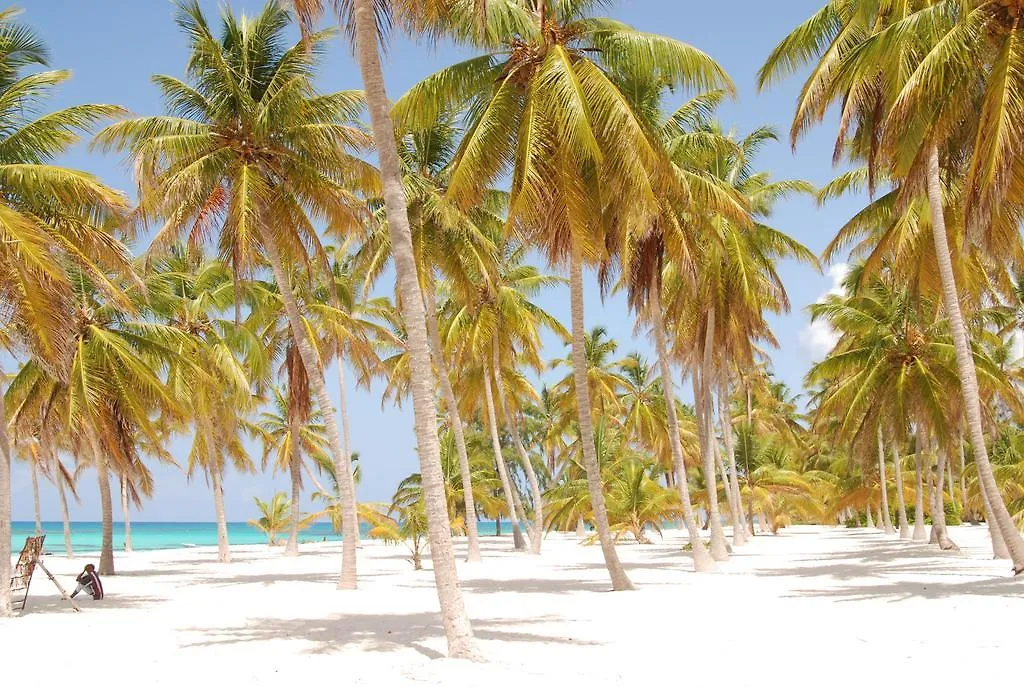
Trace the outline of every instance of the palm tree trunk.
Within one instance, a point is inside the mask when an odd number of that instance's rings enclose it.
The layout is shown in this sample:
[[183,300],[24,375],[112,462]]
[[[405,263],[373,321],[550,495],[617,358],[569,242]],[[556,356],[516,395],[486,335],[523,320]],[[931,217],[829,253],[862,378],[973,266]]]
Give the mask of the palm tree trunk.
[[576,532],[576,536],[581,539],[585,536],[586,532],[584,520],[582,516],[577,518]]
[[101,449],[95,430],[90,419],[86,419],[85,426],[97,473],[101,505],[102,532],[101,539],[101,552],[98,572],[102,575],[115,575],[113,548],[113,526],[112,501],[107,460]]
[[965,516],[967,516],[972,523],[976,523],[976,518],[972,509],[968,508],[967,492],[966,488],[967,484],[966,479],[966,458],[963,437],[961,433],[957,441],[959,456],[959,480],[961,504]]
[[40,436],[41,447],[45,458],[51,466],[51,470],[58,493],[61,507],[65,554],[68,559],[73,559],[72,537],[69,511],[66,493],[65,477],[59,461],[54,451],[49,432],[44,423]]
[[928,537],[925,530],[924,519],[925,501],[924,497],[925,489],[923,481],[922,449],[923,435],[923,427],[919,424],[917,429],[915,441],[916,446],[915,457],[915,476],[916,482],[915,505],[915,521],[912,540],[916,542],[927,541]]
[[[729,511],[729,516],[734,532],[739,529],[738,525],[737,506],[734,500],[731,489],[728,471],[726,467],[719,443],[716,439],[713,443],[713,451],[718,473],[722,480],[726,497],[726,504]],[[710,431],[711,436],[715,436],[713,428]]]
[[720,428],[725,446],[725,451],[728,458],[729,478],[727,485],[732,494],[732,502],[734,521],[734,529],[733,540],[734,546],[746,544],[746,534],[747,526],[745,520],[742,500],[738,480],[733,431],[729,398],[729,382],[727,376],[723,374],[719,386],[718,403]]
[[746,404],[746,417],[747,435],[746,439],[747,443],[744,450],[744,456],[746,476],[746,481],[748,489],[748,531],[751,536],[755,536],[754,521],[753,491],[751,487],[751,480],[750,453],[752,446],[753,439],[752,430],[752,391],[749,383],[745,384]]
[[120,481],[120,493],[123,518],[124,546],[124,552],[132,552],[130,509],[128,494],[128,485],[126,477],[121,476]]
[[886,471],[886,464],[882,431],[881,424],[877,429],[878,458],[880,482],[880,491],[882,518],[883,527],[886,534],[894,534],[894,529],[889,511],[888,490]]
[[944,510],[944,500],[943,478],[945,473],[946,461],[945,451],[939,447],[932,445],[936,449],[936,487],[934,491],[933,516],[933,528],[940,549],[947,550],[960,551],[959,547],[949,537]]
[[11,457],[4,400],[4,390],[0,384],[0,617],[9,617],[13,614],[10,589],[12,572],[11,559],[12,516]]
[[708,502],[708,519],[710,532],[711,554],[715,561],[728,561],[728,550],[720,518],[713,446],[714,439],[710,417],[711,410],[708,406],[710,399],[709,387],[712,373],[711,358],[711,348],[714,339],[715,317],[715,310],[713,306],[708,310],[703,353],[703,361],[699,373],[695,370],[692,378],[699,436],[704,465],[704,473]]
[[986,524],[988,528],[992,545],[994,559],[1006,560],[1010,559],[1009,551],[998,527],[995,526],[992,517],[992,511],[991,502],[987,492],[979,486],[979,490],[982,500]]
[[599,462],[596,450],[591,402],[588,383],[588,372],[584,339],[584,309],[582,253],[580,247],[575,245],[571,249],[570,268],[570,283],[572,338],[572,361],[583,464],[587,474],[587,481],[595,524],[605,562],[615,591],[630,590],[634,588],[619,560],[610,531]]
[[693,555],[695,572],[711,571],[715,565],[702,540],[690,496],[675,400],[673,379],[667,353],[667,347],[660,295],[660,279],[656,277],[651,289],[650,313],[652,320],[652,331],[660,370],[668,424],[669,438],[677,484],[683,511],[683,519],[688,535]]
[[[354,462],[352,458],[353,454],[350,429],[350,422],[348,410],[347,394],[345,369],[343,361],[343,350],[340,343],[337,348],[337,372],[339,387],[339,413],[341,421],[342,435],[342,453],[347,456],[350,466]],[[353,498],[357,500],[357,495],[355,491],[355,468],[353,465],[352,470]],[[361,538],[356,539],[356,548],[361,548],[362,544]],[[336,473],[341,466],[335,464]],[[307,465],[307,474],[313,474],[309,471]],[[339,581],[339,588],[344,588]],[[356,509],[358,514],[358,503],[356,503]],[[322,493],[326,493],[323,489],[319,489]],[[357,522],[357,533],[359,531]]]
[[218,547],[218,563],[230,563],[231,559],[224,500],[223,475],[224,468],[217,451],[212,423],[205,418],[196,424],[196,432],[203,432],[210,464],[206,468],[210,479],[214,500]]
[[873,529],[875,528],[875,524],[874,519],[872,515],[872,504],[868,503],[866,507],[866,522],[865,524],[866,528]]
[[[434,574],[450,657],[467,658],[475,656],[471,626],[459,587],[442,475],[436,421],[433,378],[422,298],[419,287],[403,188],[401,170],[377,44],[379,34],[374,12],[375,0],[353,0],[356,47],[378,154],[393,257],[406,327],[413,381],[411,385],[419,456]],[[467,519],[475,516],[467,512]]]
[[432,274],[428,279],[424,289],[426,323],[430,341],[430,351],[437,374],[446,412],[454,438],[463,488],[464,502],[466,514],[465,520],[467,531],[467,562],[480,562],[481,556],[475,501],[472,488],[471,470],[464,433],[464,426],[458,409],[457,400],[451,382],[443,347],[440,338],[437,317],[436,284]]
[[354,484],[350,456],[343,451],[334,408],[327,391],[324,375],[316,352],[310,342],[302,322],[302,317],[281,258],[274,236],[266,224],[260,223],[260,229],[263,247],[280,290],[293,337],[303,363],[309,383],[317,400],[336,468],[343,520],[342,571],[337,585],[337,589],[353,589],[357,588],[356,552],[359,536]]
[[38,472],[35,460],[30,457],[30,473],[33,497],[34,513],[34,534],[37,536],[43,534],[40,503],[38,479]]
[[1024,573],[1024,540],[1016,528],[999,492],[987,451],[984,434],[978,383],[969,336],[961,310],[945,225],[938,150],[937,144],[929,150],[927,189],[933,225],[933,236],[937,261],[943,289],[943,299],[953,338],[969,432],[981,488],[987,493],[991,508],[994,526],[998,528],[1010,554],[1015,574]]
[[526,546],[523,538],[518,515],[513,499],[510,480],[501,450],[500,441],[495,415],[490,375],[485,365],[482,371],[484,383],[486,409],[495,463],[499,476],[512,528],[514,550],[525,550]]
[[534,554],[540,554],[543,534],[543,503],[538,479],[530,458],[522,441],[517,422],[510,412],[505,397],[504,385],[501,377],[499,352],[496,337],[492,342],[494,376],[498,409],[505,420],[528,481],[534,505],[534,519],[530,534],[530,551]]
[[894,441],[891,445],[893,457],[898,510],[897,515],[900,534],[900,539],[909,539],[911,536],[909,524],[907,519],[904,488],[900,453],[898,447],[897,442]]
[[293,419],[291,423],[292,427],[290,432],[292,447],[289,463],[289,469],[291,494],[289,534],[284,555],[295,556],[299,555],[298,540],[300,523],[302,518],[301,509],[301,479],[302,459],[299,436],[300,430],[297,422]]

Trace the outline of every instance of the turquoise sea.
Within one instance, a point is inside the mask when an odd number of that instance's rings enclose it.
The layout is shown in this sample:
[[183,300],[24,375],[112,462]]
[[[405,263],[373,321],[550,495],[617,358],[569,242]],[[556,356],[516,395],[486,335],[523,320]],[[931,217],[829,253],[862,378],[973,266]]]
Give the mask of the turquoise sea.
[[[133,549],[137,551],[182,548],[200,546],[217,546],[216,524],[212,522],[133,522],[131,527]],[[98,552],[101,544],[101,522],[73,522],[72,527],[72,544],[76,553]],[[227,525],[231,545],[265,544],[267,540],[264,534],[244,522],[232,522]],[[300,542],[341,541],[341,536],[335,533],[328,522],[317,522],[300,533]],[[47,534],[46,549],[54,553],[62,553],[64,548],[62,522],[43,522],[43,530]],[[12,533],[12,549],[16,553],[22,549],[26,537],[34,535],[34,522],[14,521]],[[122,550],[124,541],[123,527],[120,522],[114,522],[114,550]],[[493,535],[495,531],[495,522],[479,522],[480,535]],[[361,527],[362,538],[366,537],[366,526]],[[505,524],[504,531],[509,532]]]

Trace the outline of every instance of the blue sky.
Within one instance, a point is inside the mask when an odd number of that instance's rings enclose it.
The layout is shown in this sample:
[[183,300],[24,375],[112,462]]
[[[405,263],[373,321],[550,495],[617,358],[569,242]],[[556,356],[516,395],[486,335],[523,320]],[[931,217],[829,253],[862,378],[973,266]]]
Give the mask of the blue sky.
[[[795,155],[788,144],[788,129],[801,79],[794,78],[761,95],[756,92],[756,72],[772,48],[789,31],[821,6],[821,0],[788,0],[766,4],[763,0],[734,0],[712,3],[689,0],[621,0],[607,14],[643,30],[662,33],[698,46],[718,60],[735,82],[739,98],[720,109],[723,126],[742,132],[767,124],[778,128],[784,140],[763,152],[759,165],[779,178],[802,178],[821,185],[835,175],[831,163],[834,127],[827,123],[802,140]],[[173,4],[167,0],[29,0],[21,20],[36,28],[50,46],[53,67],[71,69],[74,77],[59,90],[53,107],[86,102],[117,103],[140,115],[161,112],[159,94],[149,79],[155,72],[182,76],[186,58],[186,42],[173,23]],[[362,500],[388,500],[398,481],[417,469],[411,411],[380,406],[379,386],[368,391],[349,388],[354,449],[360,452],[364,476],[359,495]],[[839,265],[822,275],[807,266],[785,264],[780,268],[793,304],[793,313],[771,321],[781,348],[772,355],[775,373],[797,390],[810,362],[822,353],[829,332],[810,326],[805,307],[833,288]],[[190,484],[176,467],[156,466],[156,492],[136,520],[213,520],[212,498],[202,478]],[[857,209],[858,199],[848,199],[819,209],[812,199],[799,198],[779,206],[772,223],[819,253],[845,219]],[[396,35],[385,64],[389,93],[394,99],[422,77],[470,54],[450,46],[426,47]],[[620,355],[636,350],[652,358],[650,345],[633,335],[633,322],[621,297],[611,297],[602,303],[596,285],[590,279],[587,296],[587,327],[603,324],[620,344]],[[225,484],[228,519],[243,520],[253,517],[252,496],[266,498],[287,485],[285,476],[231,474]],[[362,87],[348,45],[341,38],[332,43],[321,72],[321,89],[334,90]],[[118,157],[91,153],[81,146],[60,163],[97,173],[112,186],[131,190],[131,174]],[[93,473],[84,473],[79,490],[83,502],[71,505],[74,520],[99,520],[99,509]],[[32,503],[28,471],[18,464],[14,469],[14,519],[31,519]],[[568,325],[568,292],[558,288],[542,296],[543,305]],[[55,489],[44,483],[41,487],[44,519],[60,519]],[[263,0],[234,0],[234,11],[254,13],[263,5]],[[544,352],[548,359],[564,356],[565,347],[551,339]],[[222,3],[204,0],[202,4],[210,16]],[[333,370],[328,371],[329,384],[336,378]]]

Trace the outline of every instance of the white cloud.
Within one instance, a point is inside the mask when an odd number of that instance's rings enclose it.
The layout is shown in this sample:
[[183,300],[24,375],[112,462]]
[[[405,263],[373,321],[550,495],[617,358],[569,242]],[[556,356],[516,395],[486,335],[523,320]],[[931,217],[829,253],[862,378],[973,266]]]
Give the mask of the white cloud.
[[[799,334],[800,345],[815,361],[824,357],[838,343],[839,335],[826,321],[819,320],[806,324]],[[828,295],[844,295],[842,283],[849,271],[849,266],[845,263],[838,263],[828,267],[827,274],[832,278],[832,284],[828,291],[819,297],[818,302],[822,302]]]

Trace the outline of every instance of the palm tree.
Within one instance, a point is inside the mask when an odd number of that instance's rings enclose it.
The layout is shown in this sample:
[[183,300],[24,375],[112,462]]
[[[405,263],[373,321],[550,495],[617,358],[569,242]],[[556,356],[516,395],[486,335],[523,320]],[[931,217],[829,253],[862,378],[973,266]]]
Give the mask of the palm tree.
[[[345,23],[351,26],[379,159],[381,184],[405,326],[409,334],[409,348],[414,380],[412,390],[418,453],[424,486],[425,506],[435,580],[450,657],[467,658],[475,655],[471,626],[460,591],[444,498],[434,396],[434,379],[424,305],[418,280],[407,207],[402,182],[402,169],[390,113],[391,103],[386,91],[378,42],[382,33],[376,10],[390,8],[390,3],[373,0],[341,0],[333,4]],[[305,35],[309,36],[324,7],[324,0],[291,0]],[[405,18],[434,19],[445,4],[444,0],[401,0],[399,7],[406,10]]]
[[[455,2],[449,10],[450,24],[464,38],[489,52],[438,72],[417,85],[394,106],[397,120],[411,124],[434,121],[440,113],[468,111],[467,133],[460,147],[447,193],[456,202],[469,206],[504,172],[512,170],[509,223],[538,241],[552,262],[570,264],[574,372],[577,377],[578,415],[597,527],[614,590],[632,587],[620,565],[608,527],[596,455],[592,449],[593,423],[586,379],[582,279],[584,263],[606,264],[605,240],[598,228],[625,226],[657,206],[657,188],[670,183],[664,173],[665,154],[608,74],[623,65],[658,72],[667,83],[700,88],[728,83],[723,71],[708,57],[690,46],[659,36],[641,33],[623,24],[591,16],[594,3],[541,0],[499,0],[486,3],[483,14],[470,2]],[[629,198],[630,203],[606,204],[600,198]]]
[[257,497],[253,498],[262,515],[257,519],[248,521],[249,525],[263,532],[268,537],[268,546],[277,546],[279,543],[277,538],[281,532],[293,526],[291,521],[292,515],[292,506],[284,492],[277,492],[269,502],[262,501]]
[[[964,3],[908,3],[884,15],[866,2],[830,3],[779,45],[761,71],[761,85],[808,62],[817,62],[801,96],[793,129],[794,137],[811,124],[821,120],[830,103],[842,101],[843,113],[836,149],[838,158],[848,138],[847,127],[856,126],[861,145],[873,168],[889,167],[888,176],[904,183],[903,197],[926,197],[943,304],[952,335],[967,422],[981,485],[991,506],[994,521],[1011,555],[1015,572],[1024,572],[1024,540],[1014,526],[998,490],[986,448],[978,379],[970,338],[960,303],[954,261],[950,251],[946,206],[956,179],[963,178],[963,222],[986,247],[1015,245],[1019,214],[1016,185],[1011,184],[1016,157],[1012,153],[1024,144],[1024,132],[1003,123],[1020,120],[1015,113],[1024,87],[1015,70],[1020,13],[1016,4],[993,0],[974,0]],[[969,160],[963,172],[951,167],[965,158]]]
[[[309,51],[302,42],[289,46],[284,40],[290,17],[276,2],[269,2],[256,18],[241,21],[226,10],[222,16],[223,36],[214,36],[196,0],[181,3],[177,21],[188,37],[191,52],[187,72],[190,83],[166,76],[153,77],[165,96],[170,115],[132,119],[105,128],[96,140],[103,149],[127,150],[135,161],[142,198],[141,214],[166,220],[149,251],[154,255],[186,234],[195,245],[217,234],[220,255],[239,279],[268,261],[278,285],[297,352],[319,407],[331,449],[342,475],[352,473],[349,457],[342,449],[338,426],[315,345],[303,325],[301,307],[293,290],[289,266],[306,265],[327,271],[327,257],[310,217],[326,220],[333,232],[342,233],[357,226],[362,215],[352,189],[373,189],[376,183],[374,171],[351,152],[368,146],[368,137],[352,121],[362,104],[361,94],[350,92],[317,94],[313,82],[318,51]],[[356,546],[358,538],[354,487],[350,479],[341,479],[347,520],[339,588],[356,587]],[[308,39],[320,45],[330,34],[322,33]],[[219,233],[212,230],[214,219],[221,220]]]
[[[107,231],[108,224],[126,211],[126,199],[87,173],[50,164],[79,140],[77,132],[86,130],[102,119],[119,114],[121,109],[107,105],[78,105],[35,117],[53,88],[69,78],[69,72],[53,70],[23,76],[23,69],[48,65],[47,47],[33,31],[15,21],[16,9],[0,11],[0,187],[3,191],[0,206],[6,237],[0,244],[0,346],[4,351],[27,346],[37,358],[58,369],[70,350],[68,303],[72,293],[64,269],[66,262],[88,270],[98,280],[106,268],[126,268],[128,261],[127,251]],[[12,452],[7,432],[7,420],[0,388],[0,616],[10,615],[11,467]]]

